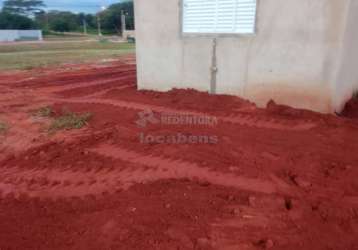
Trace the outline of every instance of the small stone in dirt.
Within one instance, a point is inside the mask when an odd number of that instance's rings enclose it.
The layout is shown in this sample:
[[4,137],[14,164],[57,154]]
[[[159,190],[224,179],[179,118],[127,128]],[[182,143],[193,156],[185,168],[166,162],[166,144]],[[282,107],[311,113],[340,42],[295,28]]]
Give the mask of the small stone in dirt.
[[190,238],[185,234],[182,230],[174,228],[169,228],[166,233],[171,239],[178,241],[185,247],[189,249],[193,249],[194,247],[194,245]]
[[312,211],[316,211],[319,210],[319,203],[314,203],[312,204],[311,205],[311,209]]
[[269,238],[266,242],[265,247],[266,249],[270,249],[274,246],[274,242],[270,239]]
[[229,195],[227,198],[228,201],[234,201],[235,199],[236,198],[232,195]]
[[241,214],[241,210],[238,208],[233,208],[231,212],[233,215],[237,216]]
[[263,152],[261,155],[262,157],[273,161],[279,160],[280,157],[270,152]]
[[296,185],[302,188],[308,188],[312,186],[313,185],[309,182],[299,177],[295,177],[293,180]]
[[349,170],[353,167],[350,165],[346,165],[344,169],[347,170]]
[[230,166],[232,167],[229,167],[229,169],[231,172],[235,172],[239,170],[239,168],[234,166]]
[[312,186],[312,183],[311,183],[307,181],[302,181],[299,183],[300,187],[307,188],[308,188]]
[[297,186],[304,188],[308,188],[309,187],[313,185],[309,182],[305,180],[301,177],[300,177],[296,174],[289,172],[288,175],[290,179],[293,183],[294,184]]
[[211,249],[211,244],[209,239],[207,238],[201,238],[197,239],[197,248],[200,249]]
[[210,182],[209,182],[205,180],[199,180],[198,183],[199,185],[205,187],[210,186]]
[[274,242],[270,239],[261,239],[263,240],[259,240],[255,245],[256,245],[264,249],[272,249],[274,245]]
[[285,199],[285,207],[287,210],[291,210],[293,207],[292,199],[287,197]]
[[251,195],[248,199],[249,203],[249,205],[253,207],[257,205],[256,197],[252,196]]

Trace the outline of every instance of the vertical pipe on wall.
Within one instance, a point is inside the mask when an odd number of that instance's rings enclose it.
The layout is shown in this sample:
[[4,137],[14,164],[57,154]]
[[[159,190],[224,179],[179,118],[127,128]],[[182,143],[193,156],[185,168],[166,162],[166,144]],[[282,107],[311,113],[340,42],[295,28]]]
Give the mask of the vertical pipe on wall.
[[212,94],[216,94],[217,75],[217,70],[218,72],[217,65],[217,40],[215,37],[212,41],[212,55],[211,70],[210,68],[211,74],[210,89],[210,93]]

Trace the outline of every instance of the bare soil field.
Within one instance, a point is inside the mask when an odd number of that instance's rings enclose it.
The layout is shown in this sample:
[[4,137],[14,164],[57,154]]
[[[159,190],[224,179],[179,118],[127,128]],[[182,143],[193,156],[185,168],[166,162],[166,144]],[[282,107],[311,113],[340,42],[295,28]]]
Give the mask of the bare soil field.
[[[271,102],[266,109],[260,109],[249,102],[233,96],[213,96],[191,90],[174,90],[167,93],[136,90],[136,76],[134,56],[127,56],[121,59],[103,64],[88,64],[5,73],[0,73],[0,156],[0,249],[66,250],[155,249],[202,249],[247,250],[251,249],[320,250],[358,250],[358,134],[357,105],[353,100],[342,116],[325,115],[278,105]],[[90,119],[76,129],[50,129],[62,114],[68,112],[75,114],[91,114]]]

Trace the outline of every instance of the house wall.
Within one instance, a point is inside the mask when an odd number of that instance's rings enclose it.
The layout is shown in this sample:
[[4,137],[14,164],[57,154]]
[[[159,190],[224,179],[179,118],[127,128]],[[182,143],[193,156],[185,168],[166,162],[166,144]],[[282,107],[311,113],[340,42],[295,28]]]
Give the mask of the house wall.
[[[216,93],[221,93],[237,95],[255,102],[259,106],[265,106],[270,99],[274,99],[277,103],[324,112],[332,112],[336,104],[333,99],[332,92],[335,87],[338,76],[339,59],[341,55],[342,41],[348,7],[351,0],[258,0],[257,31],[255,35],[237,36],[217,36],[216,55],[217,66],[216,83]],[[213,55],[213,37],[185,36],[181,33],[181,0],[135,0],[137,48],[138,82],[139,89],[150,89],[162,91],[166,91],[172,88],[192,88],[209,92],[213,74],[211,70]]]
[[336,111],[340,112],[344,107],[345,103],[351,98],[353,93],[358,91],[358,32],[357,28],[358,18],[358,1],[352,0],[347,10],[347,17],[345,31],[343,39],[336,79],[332,94],[334,98],[333,102]]
[[12,42],[20,40],[41,40],[43,39],[41,30],[0,30],[0,42]]

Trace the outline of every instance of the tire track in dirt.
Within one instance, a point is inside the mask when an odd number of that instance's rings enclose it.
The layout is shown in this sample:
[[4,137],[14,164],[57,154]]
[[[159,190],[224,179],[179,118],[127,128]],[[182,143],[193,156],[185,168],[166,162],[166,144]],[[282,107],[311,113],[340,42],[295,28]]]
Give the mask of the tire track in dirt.
[[256,179],[248,178],[232,174],[228,174],[217,172],[190,162],[142,154],[119,147],[105,144],[98,147],[90,149],[90,152],[114,160],[116,166],[108,168],[100,166],[93,168],[73,169],[70,167],[63,169],[40,169],[34,168],[30,169],[26,169],[18,167],[2,167],[0,173],[0,191],[3,197],[10,195],[17,197],[24,196],[56,199],[62,197],[82,197],[88,195],[100,195],[104,193],[109,193],[121,189],[126,189],[137,183],[144,183],[151,182],[163,179],[189,179],[203,184],[204,185],[214,184],[236,188],[266,194],[290,192],[290,190],[279,189],[275,182],[268,180]]
[[104,95],[110,91],[115,90],[121,90],[129,88],[133,88],[137,86],[134,84],[126,84],[128,85],[123,85],[118,87],[114,87],[102,90],[103,91],[96,91],[95,93],[82,96],[82,98],[92,98],[99,97],[103,95]]
[[62,171],[58,169],[38,170],[40,169],[23,169],[15,167],[17,168],[12,168],[2,169],[0,180],[0,189],[3,197],[10,196],[17,198],[21,196],[35,197],[56,199],[61,197],[65,198],[76,197],[83,197],[87,195],[99,195],[103,193],[113,191],[121,186],[117,184],[121,176],[126,176],[126,171],[120,172],[108,173],[108,169],[104,168],[98,171],[96,170],[74,170],[68,169]]
[[155,179],[179,178],[182,179],[186,178],[194,180],[197,180],[219,185],[235,187],[241,189],[262,193],[275,193],[278,191],[275,185],[270,181],[260,180],[242,177],[232,174],[226,174],[215,171],[211,171],[209,168],[201,167],[195,163],[150,155],[140,154],[136,152],[125,149],[121,147],[108,145],[100,145],[99,147],[92,149],[92,152],[114,159],[118,159],[151,168],[156,175]]
[[93,69],[72,73],[74,72],[62,72],[57,75],[44,75],[42,77],[34,78],[29,78],[25,80],[21,81],[18,80],[14,82],[9,82],[6,84],[10,84],[15,88],[31,87],[38,88],[50,87],[58,85],[62,85],[75,84],[79,82],[83,82],[96,81],[106,79],[110,79],[116,77],[120,77],[126,74],[130,74],[135,75],[135,66],[128,66],[125,68],[121,68],[119,65],[119,70],[117,66],[115,71],[113,68],[105,69],[97,69],[91,68]]
[[126,81],[133,79],[134,82],[135,78],[136,77],[131,77],[131,75],[125,75],[123,76],[109,79],[105,80],[101,80],[85,82],[81,82],[73,84],[68,84],[64,86],[53,86],[49,87],[41,88],[41,92],[48,92],[52,93],[57,92],[64,92],[66,91],[79,89],[91,87],[104,85],[117,82],[119,83],[123,80],[128,80]]
[[30,94],[28,90],[17,90],[12,88],[1,86],[0,87],[0,106],[1,104],[6,105],[10,105],[8,104],[12,101],[22,102],[25,98],[33,97],[32,96],[30,91]]
[[[291,249],[293,245],[300,245],[299,238],[297,235],[301,233],[299,228],[292,226],[294,218],[290,217],[284,205],[284,201],[283,197],[277,196],[252,196],[251,202],[247,205],[237,204],[226,208],[227,211],[231,211],[231,216],[227,218],[217,218],[211,223],[210,238],[212,241],[212,246],[216,249],[271,249],[271,247],[267,247],[268,238],[272,243],[290,239],[292,244],[290,247],[284,249]],[[243,232],[251,232],[249,236]],[[251,241],[251,245],[247,243]],[[257,247],[256,245],[252,243],[257,243]]]
[[[281,130],[294,131],[304,131],[312,129],[318,125],[315,123],[310,121],[306,121],[299,123],[295,121],[284,120],[270,119],[262,117],[258,117],[258,115],[242,114],[243,115],[221,116],[217,116],[218,120],[220,121],[249,127],[267,129]],[[151,110],[158,113],[167,113],[180,115],[203,116],[207,116],[208,114],[197,112],[180,110],[158,106],[117,100],[112,100],[96,98],[88,98],[84,99],[74,98],[69,100],[62,98],[52,98],[51,101],[59,102],[72,103],[88,104],[107,105],[111,105],[117,107],[138,110],[142,111],[147,110]]]

